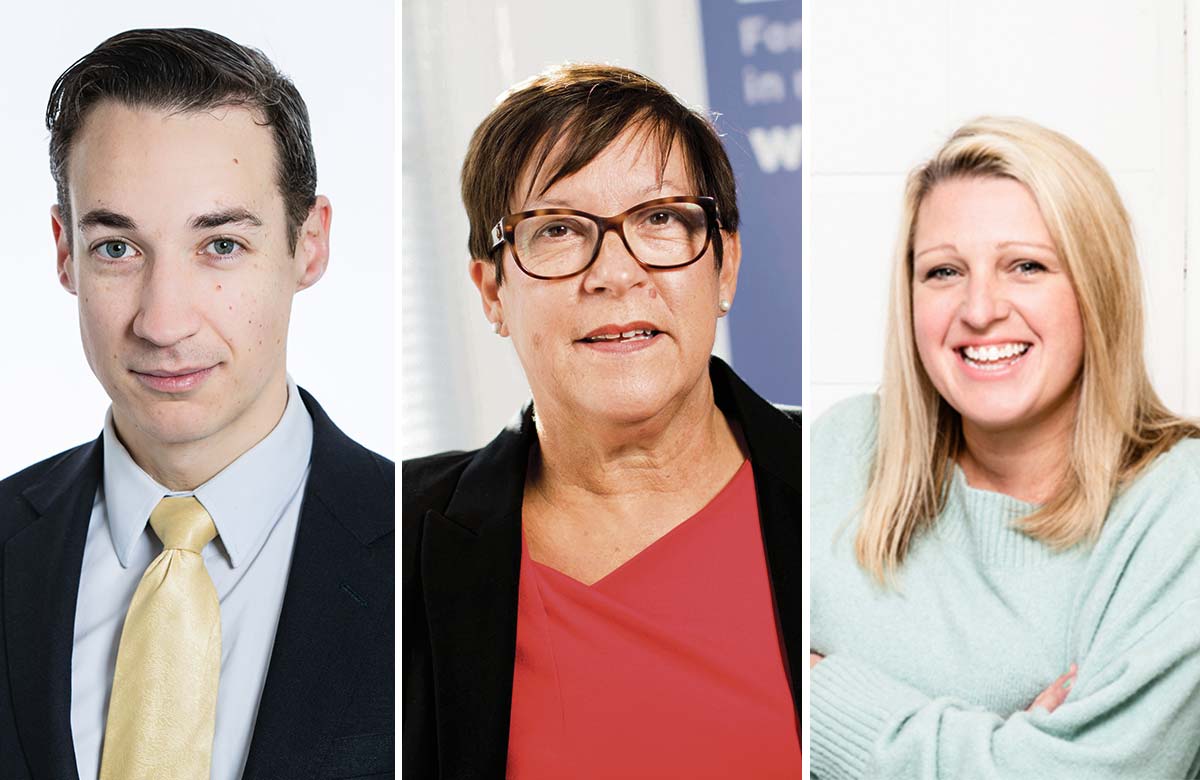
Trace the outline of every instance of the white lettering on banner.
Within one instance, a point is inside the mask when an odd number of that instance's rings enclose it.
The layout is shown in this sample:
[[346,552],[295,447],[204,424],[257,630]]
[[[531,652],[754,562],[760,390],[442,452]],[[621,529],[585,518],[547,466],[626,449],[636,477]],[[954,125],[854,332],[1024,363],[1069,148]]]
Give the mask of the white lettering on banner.
[[785,100],[787,89],[783,78],[778,72],[770,70],[764,71],[759,71],[752,65],[745,65],[743,69],[743,97],[747,105],[754,105],[762,103],[777,103]]
[[802,140],[801,123],[789,126],[774,126],[767,128],[753,128],[749,130],[748,136],[759,167],[765,173],[774,173],[781,169],[792,171],[799,170],[802,156]]
[[740,48],[744,57],[752,56],[761,44],[770,54],[781,54],[791,50],[801,51],[801,19],[796,19],[788,22],[772,21],[761,15],[753,15],[741,18],[738,25]]

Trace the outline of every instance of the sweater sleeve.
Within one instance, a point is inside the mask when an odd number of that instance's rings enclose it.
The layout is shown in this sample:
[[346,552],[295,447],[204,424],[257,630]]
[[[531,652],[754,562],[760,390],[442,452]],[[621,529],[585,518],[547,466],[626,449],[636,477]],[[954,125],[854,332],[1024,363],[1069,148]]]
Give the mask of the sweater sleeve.
[[1004,717],[958,699],[932,697],[891,676],[852,651],[831,654],[811,670],[811,758],[813,774],[821,780],[870,777],[897,778],[1148,778],[1200,778],[1200,535],[1199,442],[1187,442],[1187,447],[1115,503],[1102,537],[1093,550],[1072,616],[1064,630],[1078,666],[1077,679],[1065,702],[1052,713],[1020,711]]
[[[1085,659],[1079,666],[1078,681],[1066,702],[1054,712],[1019,712],[1005,718],[952,699],[928,697],[849,654],[832,654],[814,668],[811,675],[812,769],[821,780],[869,777],[902,778],[1152,778],[1156,779],[1194,777],[1200,727],[1200,599],[1181,604],[1159,625],[1113,660]],[[1088,679],[1094,669],[1102,679]]]

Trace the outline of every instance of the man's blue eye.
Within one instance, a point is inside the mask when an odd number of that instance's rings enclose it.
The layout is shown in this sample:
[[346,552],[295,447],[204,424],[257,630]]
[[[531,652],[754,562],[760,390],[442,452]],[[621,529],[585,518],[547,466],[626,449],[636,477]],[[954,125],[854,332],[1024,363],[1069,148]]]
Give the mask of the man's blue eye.
[[209,244],[214,254],[221,255],[229,255],[234,253],[241,247],[236,241],[229,239],[216,239]]
[[119,241],[110,241],[100,245],[100,250],[103,256],[109,259],[123,259],[132,253],[131,247],[125,242]]

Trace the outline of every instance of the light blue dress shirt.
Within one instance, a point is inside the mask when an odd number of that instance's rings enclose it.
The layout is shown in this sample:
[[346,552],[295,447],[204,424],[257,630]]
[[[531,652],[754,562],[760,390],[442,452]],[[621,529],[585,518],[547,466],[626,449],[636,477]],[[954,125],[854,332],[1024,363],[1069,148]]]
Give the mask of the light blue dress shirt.
[[194,495],[210,514],[219,535],[201,551],[221,604],[222,653],[211,776],[215,780],[237,780],[244,769],[286,586],[312,446],[312,420],[289,377],[287,406],[277,426],[261,441],[193,492],[172,492],[157,483],[136,464],[116,436],[110,410],[103,430],[104,474],[92,510],[84,552],[74,628],[71,692],[71,725],[80,780],[98,778],[106,716],[122,627],[127,608],[146,568],[163,548],[147,521],[163,495]]

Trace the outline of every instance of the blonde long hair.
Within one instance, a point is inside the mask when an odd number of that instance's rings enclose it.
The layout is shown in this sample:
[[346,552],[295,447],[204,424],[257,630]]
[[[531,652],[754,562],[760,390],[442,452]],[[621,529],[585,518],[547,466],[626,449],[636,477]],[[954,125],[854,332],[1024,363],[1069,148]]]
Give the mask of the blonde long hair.
[[953,464],[963,444],[960,416],[938,394],[920,361],[915,344],[912,313],[913,240],[920,202],[939,183],[954,178],[1003,177],[1024,184],[1032,193],[1072,283],[1082,322],[1085,347],[1071,451],[1059,487],[1050,500],[1018,522],[1023,532],[1059,550],[1098,536],[1114,494],[1158,455],[1183,438],[1200,435],[1200,429],[1168,411],[1150,384],[1144,361],[1141,279],[1129,217],[1107,172],[1085,149],[1061,134],[1020,118],[981,117],[960,128],[930,160],[908,176],[890,289],[889,328],[879,408],[878,441],[855,543],[857,561],[881,582],[887,582],[902,563],[915,534],[932,524],[945,505]]

